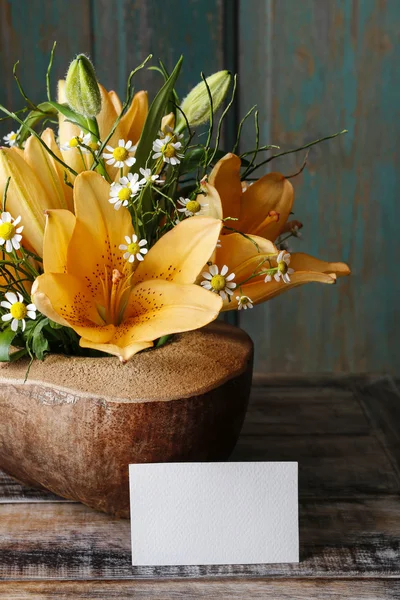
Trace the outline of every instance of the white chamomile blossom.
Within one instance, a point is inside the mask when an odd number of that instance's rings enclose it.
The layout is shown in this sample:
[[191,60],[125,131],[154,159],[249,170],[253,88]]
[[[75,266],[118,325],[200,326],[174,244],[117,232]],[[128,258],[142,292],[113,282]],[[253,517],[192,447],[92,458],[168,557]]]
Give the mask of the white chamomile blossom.
[[225,264],[220,271],[217,265],[213,264],[209,267],[209,271],[203,272],[202,275],[204,279],[201,283],[202,287],[220,295],[223,300],[225,300],[234,293],[232,290],[236,288],[236,283],[232,282],[235,276],[234,272],[228,275],[228,268]]
[[25,226],[18,226],[21,221],[21,216],[19,216],[14,220],[9,212],[2,212],[0,220],[0,245],[5,245],[5,248],[8,253],[12,252],[13,248],[16,250],[20,250],[20,243],[22,239],[22,235],[20,235],[24,227]]
[[236,296],[236,300],[238,301],[238,310],[242,310],[251,309],[253,308],[253,303],[251,299],[247,296],[243,295],[241,296]]
[[161,139],[157,139],[153,142],[153,146],[152,148],[154,153],[152,157],[153,159],[162,158],[164,162],[168,163],[174,166],[180,163],[180,159],[184,156],[178,152],[182,147],[182,143],[179,141],[174,142],[175,136],[171,138],[171,135],[167,135]]
[[11,132],[4,136],[3,139],[5,142],[9,147],[13,147],[17,142],[17,137],[18,133],[14,131],[11,131]]
[[[83,142],[86,145],[85,139],[87,140],[86,141],[90,141],[90,134],[84,134],[82,130],[81,130],[77,136],[72,137],[69,141],[62,145],[61,145],[60,149],[63,151],[68,151],[75,148],[79,148]],[[83,152],[86,152],[86,149],[82,149]]]
[[178,203],[184,208],[178,208],[178,212],[182,212],[187,217],[197,216],[205,214],[205,210],[209,205],[206,203],[200,202],[196,199],[192,200],[188,198],[179,197]]
[[11,327],[12,331],[16,332],[21,321],[21,330],[25,332],[26,324],[26,316],[33,320],[36,320],[36,306],[32,304],[25,305],[22,296],[19,292],[17,294],[13,292],[7,292],[5,295],[6,301],[1,301],[0,306],[9,310],[10,312],[3,315],[1,318],[3,322],[11,321]]
[[143,247],[147,245],[147,240],[143,239],[138,242],[138,237],[134,234],[131,239],[129,236],[125,236],[126,245],[122,243],[118,248],[125,251],[123,255],[124,259],[128,260],[128,262],[133,263],[135,258],[139,261],[144,261],[144,255],[148,252],[148,248]]
[[[100,145],[100,141],[95,141],[90,133],[86,133],[83,137],[81,143],[81,145],[87,146],[87,148],[83,147],[81,149],[82,152],[88,154],[97,150]],[[81,135],[84,133],[82,132],[79,134]]]
[[134,147],[132,141],[128,140],[126,143],[123,139],[120,139],[116,148],[109,145],[105,146],[109,153],[103,153],[103,157],[105,158],[108,165],[112,165],[117,168],[123,168],[125,164],[125,166],[131,167],[137,160],[131,155],[136,149],[136,145]]
[[153,175],[151,169],[147,168],[140,168],[139,170],[140,174],[144,177],[138,182],[141,186],[148,183],[152,183],[158,180],[160,175],[154,174]]
[[117,210],[122,206],[127,207],[129,203],[129,199],[135,196],[139,191],[141,186],[138,180],[139,178],[138,174],[133,174],[129,173],[128,175],[120,178],[118,182],[112,183],[110,187],[110,195],[109,202],[114,205],[115,210]]
[[[276,281],[279,282],[281,278],[284,283],[290,283],[290,279],[289,275],[295,272],[293,269],[289,267],[290,261],[290,254],[283,250],[279,252],[276,260],[277,262],[277,270],[273,276]],[[272,277],[269,273],[265,278],[265,282],[268,282],[272,280]]]

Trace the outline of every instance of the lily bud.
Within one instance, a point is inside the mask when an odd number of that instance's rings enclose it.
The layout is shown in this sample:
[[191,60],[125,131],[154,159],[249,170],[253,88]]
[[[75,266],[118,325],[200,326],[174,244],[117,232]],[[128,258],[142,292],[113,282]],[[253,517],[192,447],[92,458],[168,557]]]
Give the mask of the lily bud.
[[[210,100],[208,91],[205,82],[201,81],[198,85],[193,88],[188,95],[182,102],[181,108],[187,119],[190,126],[196,127],[205,123],[209,120],[210,114]],[[216,112],[223,102],[229,88],[231,80],[231,73],[226,70],[215,73],[206,79],[213,102],[213,112]]]
[[93,118],[101,111],[101,96],[93,65],[86,55],[80,54],[71,63],[66,77],[65,86],[65,93],[68,104],[75,112],[87,118]]

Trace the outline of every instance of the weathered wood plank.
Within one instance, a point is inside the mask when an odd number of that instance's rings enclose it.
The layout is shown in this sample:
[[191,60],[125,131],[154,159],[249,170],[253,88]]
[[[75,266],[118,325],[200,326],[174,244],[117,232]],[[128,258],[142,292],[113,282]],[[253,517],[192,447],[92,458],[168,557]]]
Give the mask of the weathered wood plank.
[[[115,3],[104,0],[97,0],[93,3],[93,57],[96,64],[98,76],[105,86],[117,90],[121,94],[125,92],[127,75],[150,54],[154,54],[152,64],[157,64],[161,58],[169,71],[183,53],[185,57],[183,68],[178,88],[179,94],[186,94],[201,78],[200,74],[203,70],[207,75],[223,68],[224,58],[223,19],[222,0],[169,0],[168,6],[156,0],[149,0],[145,2],[133,2],[129,0],[119,0]],[[147,89],[151,99],[159,88],[163,78],[159,73],[145,69],[135,76],[135,89]]]
[[[13,109],[21,108],[24,103],[13,78],[12,69],[15,62],[20,59],[19,72],[22,83],[29,97],[35,102],[44,101],[46,97],[45,75],[53,42],[58,41],[52,76],[52,90],[55,95],[57,80],[65,75],[69,62],[77,52],[91,52],[90,0],[77,0],[44,2],[40,0],[0,0],[0,77],[2,84],[0,88],[0,102]],[[1,135],[16,127],[9,121],[0,124]]]
[[[256,342],[256,369],[265,372],[369,371],[397,373],[400,369],[398,304],[400,280],[389,278],[385,268],[375,269],[376,257],[391,255],[391,261],[398,262],[399,247],[393,245],[400,218],[398,164],[400,85],[399,73],[400,51],[398,24],[400,16],[400,2],[380,0],[301,0],[240,0],[240,97],[242,115],[257,101],[261,115],[261,142],[280,145],[285,150],[347,127],[349,132],[344,138],[321,145],[311,151],[306,171],[293,181],[296,190],[295,217],[305,223],[304,240],[290,243],[291,248],[300,249],[325,259],[348,261],[354,273],[351,277],[338,283],[337,287],[315,285],[299,288],[251,311],[241,311],[240,320]],[[300,154],[273,161],[271,168],[289,174],[296,172],[305,155]],[[254,134],[246,131],[247,146],[254,141]]]
[[294,579],[289,581],[256,580],[247,582],[234,580],[220,581],[137,581],[58,582],[0,583],[0,595],[9,600],[37,600],[50,599],[54,600],[68,598],[72,600],[130,600],[134,598],[150,600],[190,600],[196,598],[206,598],[210,600],[260,599],[299,600],[385,600],[398,599],[400,592],[400,584],[398,580],[359,580],[329,581],[325,580],[309,581]]
[[[293,378],[294,385],[290,387],[290,377],[285,379],[285,386],[278,385],[280,379],[271,377],[272,386],[254,387],[242,434],[231,460],[294,460],[299,462],[300,493],[301,497],[341,497],[368,494],[377,492],[396,493],[400,490],[400,476],[398,466],[400,462],[400,453],[392,447],[390,432],[397,437],[396,424],[400,418],[400,398],[393,381],[389,379],[375,379],[375,383],[367,384],[370,378],[341,380],[344,385],[334,386],[317,378],[316,385]],[[48,501],[61,500],[52,495],[24,487],[7,476],[0,473],[0,502],[19,501]],[[378,414],[380,418],[367,417],[361,403],[368,402],[369,412]]]
[[330,435],[322,436],[282,436],[269,435],[265,436],[241,436],[232,456],[233,460],[299,461],[299,492],[301,496],[339,497],[378,493],[397,493],[400,489],[399,481],[396,471],[377,440],[372,436],[359,436],[351,437]]
[[300,565],[246,565],[179,567],[130,567],[130,534],[128,521],[114,519],[78,504],[23,504],[8,504],[0,505],[1,534],[0,539],[0,579],[12,580],[43,579],[161,578],[234,576],[239,577],[326,577],[333,578],[349,576],[375,577],[400,576],[400,505],[398,495],[342,501],[302,500],[300,518],[301,560]]

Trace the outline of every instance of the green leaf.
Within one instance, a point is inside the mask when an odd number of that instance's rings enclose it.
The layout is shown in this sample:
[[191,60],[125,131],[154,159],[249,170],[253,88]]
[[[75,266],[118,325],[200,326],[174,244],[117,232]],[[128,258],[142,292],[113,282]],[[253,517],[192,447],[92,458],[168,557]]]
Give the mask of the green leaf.
[[16,335],[16,333],[9,328],[4,330],[0,334],[0,362],[10,362],[10,347]]
[[42,330],[45,326],[49,324],[49,319],[46,318],[41,320],[35,327],[32,333],[32,352],[39,360],[43,360],[45,352],[49,351],[49,345],[48,341],[44,335]]
[[65,104],[61,104],[53,101],[46,103],[51,105],[55,109],[63,115],[69,121],[78,126],[85,131],[89,131],[88,126],[87,119],[70,108]]
[[24,121],[24,125],[21,125],[20,131],[18,137],[18,141],[20,145],[29,137],[30,133],[28,128],[33,128],[39,124],[42,121],[50,117],[53,117],[57,115],[57,110],[48,102],[44,102],[38,105],[39,110],[34,110],[30,112]]
[[152,150],[152,145],[157,136],[161,126],[161,119],[165,116],[168,103],[174,91],[174,87],[182,66],[183,57],[181,57],[177,63],[172,73],[163,86],[158,92],[151,105],[145,122],[141,137],[135,154],[136,162],[133,169],[137,172],[140,168],[144,168]]

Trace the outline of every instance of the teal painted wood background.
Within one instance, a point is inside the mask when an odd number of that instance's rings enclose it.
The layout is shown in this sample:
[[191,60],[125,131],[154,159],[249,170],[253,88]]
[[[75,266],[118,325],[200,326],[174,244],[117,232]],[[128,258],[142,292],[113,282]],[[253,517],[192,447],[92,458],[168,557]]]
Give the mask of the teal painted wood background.
[[[348,261],[354,274],[334,287],[311,284],[240,315],[240,324],[252,334],[256,344],[256,369],[265,372],[372,371],[398,373],[400,369],[399,255],[400,193],[397,146],[400,138],[399,24],[400,4],[399,0],[29,0],[0,0],[0,101],[14,107],[20,104],[11,71],[12,64],[19,58],[21,78],[33,99],[39,101],[49,53],[53,40],[59,41],[53,79],[63,76],[70,58],[78,52],[88,52],[94,60],[101,83],[122,93],[127,72],[151,52],[171,66],[181,53],[185,53],[185,65],[179,91],[182,95],[198,82],[201,69],[208,74],[225,66],[240,71],[238,113],[244,114],[256,101],[260,107],[262,140],[289,148],[346,127],[349,131],[346,137],[319,146],[310,153],[307,170],[293,181],[296,190],[295,217],[305,222],[304,239],[291,245],[325,259]],[[142,71],[136,85],[153,93],[160,79],[156,72]],[[272,167],[290,175],[302,162],[301,154],[282,159]],[[226,132],[226,140],[232,139],[233,122]],[[245,136],[250,144],[252,132],[246,128]]]

